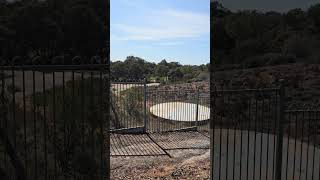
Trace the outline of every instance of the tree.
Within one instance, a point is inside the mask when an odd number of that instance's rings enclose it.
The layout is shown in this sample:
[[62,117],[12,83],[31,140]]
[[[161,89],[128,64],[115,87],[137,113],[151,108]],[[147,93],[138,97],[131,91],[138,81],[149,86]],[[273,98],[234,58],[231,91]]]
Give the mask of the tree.
[[318,33],[320,30],[320,4],[315,4],[317,5],[314,5],[309,8],[307,13],[308,15],[312,20],[315,25],[318,29],[319,30]]
[[300,8],[296,8],[296,9],[289,10],[285,16],[286,23],[295,30],[302,30],[306,24],[306,16],[305,12],[301,9]]
[[175,68],[177,69],[173,69],[169,71],[168,76],[170,81],[175,81],[180,80],[182,79],[184,75],[181,71],[180,68]]
[[160,65],[168,66],[168,64],[166,60],[164,59],[159,63],[157,64]]
[[210,3],[211,7],[210,8],[213,16],[216,17],[223,17],[228,15],[232,12],[226,8],[220,3],[216,1],[212,1],[214,2]]
[[162,64],[158,63],[160,64],[156,67],[155,71],[157,76],[164,77],[168,75],[170,69],[168,68],[169,67]]

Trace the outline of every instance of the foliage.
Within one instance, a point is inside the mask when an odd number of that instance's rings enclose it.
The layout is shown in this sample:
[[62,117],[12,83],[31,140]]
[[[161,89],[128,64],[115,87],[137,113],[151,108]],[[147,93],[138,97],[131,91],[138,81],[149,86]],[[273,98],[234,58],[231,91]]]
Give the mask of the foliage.
[[[15,151],[22,162],[27,162],[25,167],[29,177],[35,177],[34,173],[37,169],[39,179],[44,179],[44,173],[47,169],[48,176],[67,177],[73,173],[93,175],[98,173],[100,161],[100,151],[103,144],[101,144],[102,132],[100,129],[100,123],[105,116],[102,103],[100,88],[100,79],[93,78],[92,80],[85,78],[84,81],[75,79],[74,83],[67,81],[64,88],[58,85],[55,89],[49,89],[45,91],[45,95],[42,91],[36,93],[33,99],[33,95],[26,96],[26,122],[24,122],[24,110],[22,105],[16,100],[15,106],[13,106],[12,97],[7,97],[7,103],[3,103],[2,93],[0,88],[0,113],[9,112],[3,117],[7,117],[7,121],[6,129],[11,140],[16,139]],[[37,162],[38,166],[35,170],[35,153],[37,153]],[[9,90],[13,88],[8,85],[6,94],[10,95]],[[56,162],[57,168],[57,173],[55,173],[54,162]],[[0,141],[0,151],[4,146]],[[13,119],[13,111],[15,114],[15,119]],[[36,152],[33,147],[37,147]],[[46,114],[43,113],[45,108]]]
[[46,59],[50,59],[56,56],[66,55],[88,57],[101,54],[107,43],[107,30],[109,25],[107,24],[106,1],[94,0],[47,0],[45,1],[9,1],[0,3],[0,58],[7,63],[12,63],[11,60],[16,56],[24,57],[24,59],[31,59],[37,56],[41,56]]
[[241,64],[247,67],[254,67],[270,65],[284,64],[294,62],[314,62],[319,56],[318,50],[320,46],[320,4],[313,5],[305,11],[301,9],[293,9],[284,13],[280,13],[272,11],[266,12],[262,12],[254,10],[241,10],[234,12],[227,9],[219,2],[215,2],[211,4],[211,11],[214,12],[210,22],[214,27],[213,32],[215,39],[212,39],[213,59],[217,65],[236,64]]
[[143,118],[143,114],[144,92],[143,86],[135,86],[137,87],[132,87],[122,91],[118,92],[117,93],[115,89],[112,93],[112,96],[111,103],[114,108],[112,108],[111,119],[111,129],[120,129],[133,124],[137,124],[142,123]]
[[165,59],[158,63],[159,64],[148,62],[141,58],[132,56],[128,56],[125,61],[121,61],[111,62],[111,73],[112,79],[117,80],[127,80],[134,79],[134,80],[146,78],[150,81],[155,80],[158,82],[164,82],[167,78],[171,81],[186,81],[191,80],[197,77],[201,73],[209,72],[209,64],[203,64],[198,66],[196,65],[182,65],[177,62],[168,62]]

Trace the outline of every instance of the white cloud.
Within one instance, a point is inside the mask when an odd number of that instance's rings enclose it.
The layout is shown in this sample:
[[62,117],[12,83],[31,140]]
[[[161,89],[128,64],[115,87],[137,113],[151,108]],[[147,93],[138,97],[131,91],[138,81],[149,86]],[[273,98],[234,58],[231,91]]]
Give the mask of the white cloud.
[[169,41],[167,42],[162,42],[156,43],[156,45],[165,46],[175,46],[183,44],[182,42],[174,41]]
[[111,25],[111,32],[114,40],[123,40],[146,41],[152,41],[173,40],[185,38],[192,39],[197,39],[204,35],[208,35],[210,32],[210,18],[209,14],[198,13],[194,12],[171,9],[165,9],[167,10],[149,12],[144,15],[139,22],[130,22],[130,18],[128,21],[130,24],[126,22]]

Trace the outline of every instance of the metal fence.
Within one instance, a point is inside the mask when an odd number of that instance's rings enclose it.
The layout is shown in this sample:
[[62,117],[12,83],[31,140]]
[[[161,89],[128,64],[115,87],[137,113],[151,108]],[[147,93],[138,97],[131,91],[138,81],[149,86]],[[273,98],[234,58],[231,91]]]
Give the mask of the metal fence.
[[214,104],[212,115],[212,121],[211,125],[212,129],[212,179],[220,179],[275,179],[274,175],[279,164],[277,156],[277,143],[281,143],[275,135],[279,133],[280,129],[280,125],[279,121],[280,115],[281,98],[279,89],[267,89],[263,90],[215,90],[212,96]]
[[[197,130],[205,132],[208,132],[209,128],[210,101],[209,92],[197,90],[198,89],[188,90],[167,90],[157,87],[148,88],[152,86],[144,80],[139,81],[113,82],[111,84],[112,93],[111,98],[111,132],[132,133],[147,133],[164,132],[182,130]],[[207,114],[207,119],[201,119],[201,114],[203,117],[203,114]]]
[[282,171],[282,175],[281,179],[300,179],[311,180],[320,178],[320,134],[319,130],[320,126],[320,110],[287,110],[285,112],[284,133],[283,142]]
[[112,82],[111,85],[111,126],[110,128],[112,132],[122,131],[126,130],[130,131],[142,131],[144,127],[144,112],[145,108],[144,104],[145,100],[145,89],[146,84],[143,79],[139,81],[124,81]]
[[[147,91],[147,109],[148,107],[147,116],[147,128],[148,132],[152,133],[157,132],[164,132],[181,130],[185,130],[206,131],[209,124],[210,105],[209,104],[210,100],[209,96],[209,92],[204,92],[196,89],[194,90],[183,90],[179,91],[161,90],[157,90]],[[207,113],[207,118],[201,119],[201,115],[206,115]],[[151,107],[156,107],[152,113],[150,110]]]
[[140,81],[112,82],[111,85],[111,140],[111,156],[170,156],[168,150],[179,149],[209,149],[209,119],[210,103],[209,92],[195,88],[186,90],[176,89],[174,84],[168,85],[163,85],[152,83],[148,84],[145,79]]
[[212,179],[233,179],[253,180],[268,179],[277,180],[306,179],[319,179],[320,165],[319,133],[320,117],[320,111],[314,110],[286,110],[285,93],[283,88],[277,89],[257,89],[235,90],[218,90],[216,89],[212,91],[213,109],[211,113],[211,150],[212,170],[211,175]]
[[106,92],[109,91],[107,71],[106,65],[91,64],[93,65],[68,65],[6,66],[0,66],[0,93],[1,98],[0,106],[1,112],[0,157],[0,162],[1,178],[16,179],[107,179],[109,175],[108,173],[109,163],[107,159],[109,155],[109,124],[107,120],[108,106],[107,96]]

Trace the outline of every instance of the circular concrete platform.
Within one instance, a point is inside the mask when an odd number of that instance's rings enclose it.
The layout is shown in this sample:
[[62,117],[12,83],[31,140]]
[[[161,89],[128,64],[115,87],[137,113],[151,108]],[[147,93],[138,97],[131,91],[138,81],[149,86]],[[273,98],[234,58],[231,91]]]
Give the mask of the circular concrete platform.
[[[155,106],[150,107],[150,112],[155,116],[165,119],[174,121],[187,122],[195,122],[196,120],[197,108],[197,104],[192,103],[178,102],[166,102],[168,103],[164,103],[153,105]],[[206,107],[207,106],[198,105],[198,121],[204,121],[210,119],[210,108]]]

